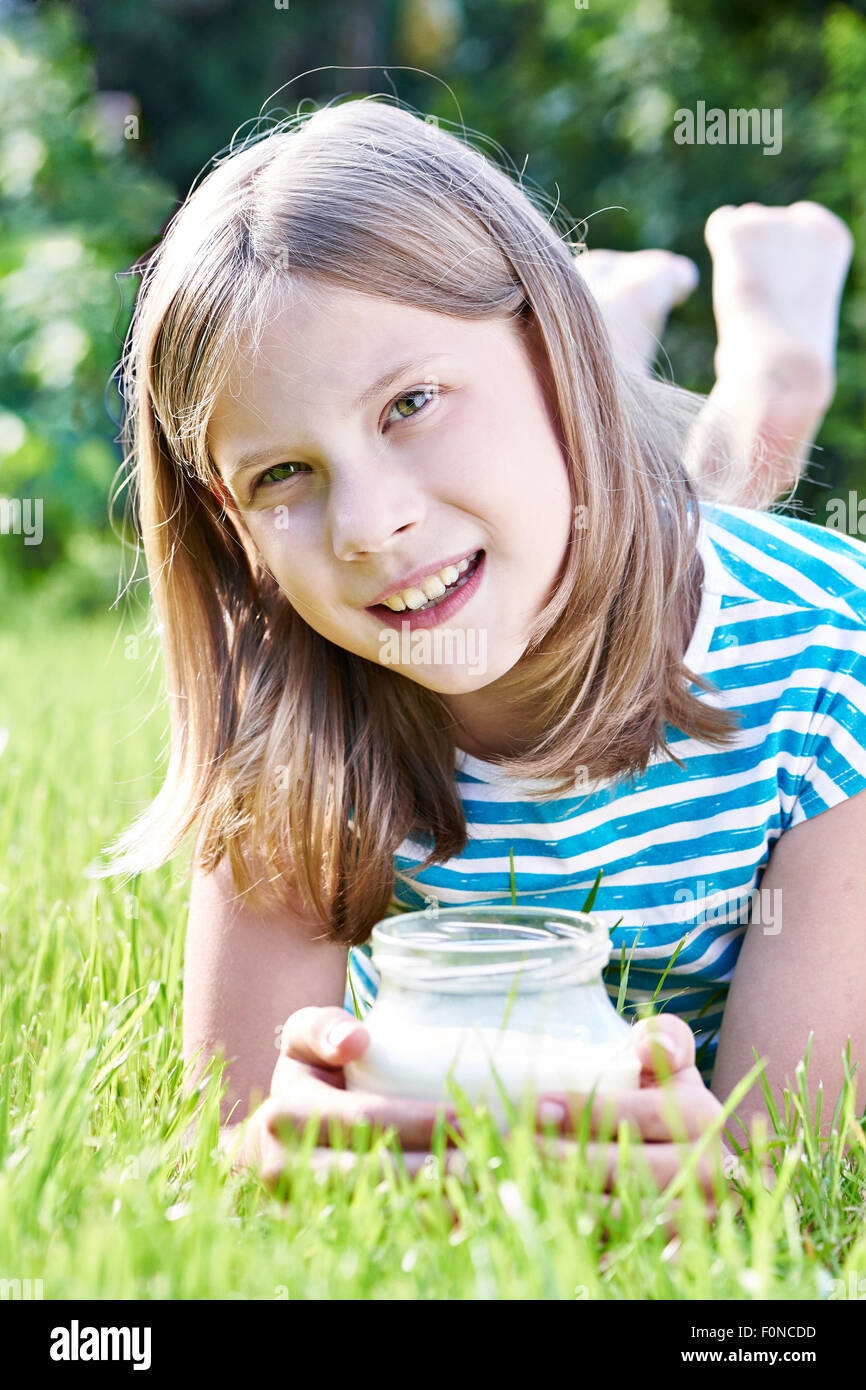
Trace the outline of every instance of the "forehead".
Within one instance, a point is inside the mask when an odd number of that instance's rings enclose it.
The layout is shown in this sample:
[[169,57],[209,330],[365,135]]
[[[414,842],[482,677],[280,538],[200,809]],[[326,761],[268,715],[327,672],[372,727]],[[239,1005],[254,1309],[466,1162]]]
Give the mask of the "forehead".
[[395,343],[398,347],[406,340],[428,340],[437,332],[441,335],[449,324],[451,336],[457,334],[463,321],[388,298],[340,287],[300,284],[292,284],[277,295],[256,334],[248,333],[237,347],[235,375],[239,376],[279,363],[287,370],[301,373],[319,365],[338,371],[344,365],[357,375],[357,369]]
[[[512,329],[502,320],[458,318],[395,300],[338,287],[297,283],[289,285],[270,309],[261,327],[238,342],[227,379],[216,399],[208,427],[208,442],[213,453],[230,450],[238,439],[248,440],[271,427],[279,430],[293,426],[292,436],[323,409],[345,409],[389,368],[405,362],[436,358],[479,368],[493,355],[495,359],[507,345]],[[431,364],[430,375],[436,375],[436,363]]]

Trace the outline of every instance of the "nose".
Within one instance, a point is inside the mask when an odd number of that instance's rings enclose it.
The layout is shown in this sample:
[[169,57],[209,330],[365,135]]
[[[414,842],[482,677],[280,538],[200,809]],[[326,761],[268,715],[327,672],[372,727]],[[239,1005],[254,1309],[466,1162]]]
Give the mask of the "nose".
[[334,552],[338,559],[348,561],[357,560],[386,549],[391,538],[406,532],[420,523],[424,514],[424,499],[405,462],[389,461],[383,452],[376,451],[366,463],[354,459],[352,468],[332,470],[328,505],[330,530]]

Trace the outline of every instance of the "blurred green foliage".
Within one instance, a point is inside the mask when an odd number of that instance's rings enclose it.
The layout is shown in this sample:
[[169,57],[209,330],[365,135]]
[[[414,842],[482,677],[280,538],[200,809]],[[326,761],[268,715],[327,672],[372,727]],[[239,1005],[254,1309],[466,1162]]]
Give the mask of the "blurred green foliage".
[[[866,484],[862,444],[866,422],[866,133],[861,109],[866,82],[866,25],[861,6],[810,0],[729,0],[717,7],[700,0],[586,0],[462,0],[261,0],[84,0],[61,8],[46,1],[30,13],[12,10],[0,46],[0,213],[4,221],[0,278],[0,494],[44,497],[45,541],[37,548],[0,536],[0,575],[41,574],[74,604],[112,600],[121,552],[108,527],[107,494],[119,454],[112,444],[119,404],[109,383],[137,282],[121,274],[157,237],[176,200],[207,161],[262,110],[275,115],[352,92],[381,91],[476,134],[491,154],[501,145],[513,170],[587,223],[587,244],[622,249],[662,246],[694,257],[702,272],[701,287],[670,320],[661,367],[682,384],[705,392],[711,385],[714,336],[704,221],[720,202],[783,204],[810,197],[827,205],[850,225],[857,243],[840,325],[837,397],[820,433],[814,462],[796,495],[807,515],[823,522],[828,498]],[[680,146],[673,141],[674,112],[702,101],[711,106],[783,109],[783,150],[767,157],[760,146]],[[133,114],[141,117],[133,139],[125,127]]]
[[94,99],[94,74],[90,56],[79,40],[73,14],[57,9],[15,17],[0,36],[0,496],[41,500],[43,541],[33,546],[11,530],[0,536],[0,580],[8,600],[37,584],[55,597],[60,608],[105,607],[117,585],[119,542],[109,530],[108,492],[121,455],[114,444],[120,403],[110,378],[120,353],[136,279],[121,274],[153,241],[174,203],[173,191],[124,148],[122,130],[112,130]]

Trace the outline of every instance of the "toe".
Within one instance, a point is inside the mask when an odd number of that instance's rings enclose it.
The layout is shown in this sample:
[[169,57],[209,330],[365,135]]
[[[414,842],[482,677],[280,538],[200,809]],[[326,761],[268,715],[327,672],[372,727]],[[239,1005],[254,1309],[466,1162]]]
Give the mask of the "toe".
[[704,238],[707,245],[712,249],[712,241],[727,225],[736,209],[733,205],[721,205],[712,212],[706,222],[704,230]]
[[680,303],[697,287],[699,280],[699,273],[697,265],[687,257],[678,255],[673,258],[674,262],[672,268],[675,274],[679,297],[673,302]]

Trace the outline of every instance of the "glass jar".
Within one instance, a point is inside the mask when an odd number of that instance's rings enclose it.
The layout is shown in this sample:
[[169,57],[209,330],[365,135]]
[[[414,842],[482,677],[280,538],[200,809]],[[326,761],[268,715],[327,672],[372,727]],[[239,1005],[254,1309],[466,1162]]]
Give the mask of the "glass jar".
[[348,1088],[434,1101],[447,1098],[450,1075],[474,1104],[484,1101],[501,1124],[506,1118],[494,1069],[510,1099],[518,1108],[527,1092],[601,1092],[639,1087],[640,1063],[631,1041],[631,1027],[615,1010],[601,978],[612,948],[605,923],[590,914],[539,907],[465,907],[427,909],[384,919],[372,929],[372,960],[381,978],[377,998],[363,1022],[372,1037],[366,1053],[344,1067]]

